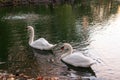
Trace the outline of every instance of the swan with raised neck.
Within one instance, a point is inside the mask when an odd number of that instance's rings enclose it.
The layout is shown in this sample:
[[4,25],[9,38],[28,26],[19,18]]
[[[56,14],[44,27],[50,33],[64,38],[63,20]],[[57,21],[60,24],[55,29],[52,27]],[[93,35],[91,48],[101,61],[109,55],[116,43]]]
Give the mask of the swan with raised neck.
[[40,38],[36,40],[34,40],[34,28],[31,26],[27,26],[27,28],[29,32],[29,45],[34,48],[42,50],[52,50],[56,45],[57,44],[54,45],[49,43],[46,39],[42,38]]

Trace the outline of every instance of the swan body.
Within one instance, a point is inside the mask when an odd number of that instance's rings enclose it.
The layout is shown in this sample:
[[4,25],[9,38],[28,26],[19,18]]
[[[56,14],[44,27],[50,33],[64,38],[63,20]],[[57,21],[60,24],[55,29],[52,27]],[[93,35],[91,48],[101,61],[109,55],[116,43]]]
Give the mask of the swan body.
[[86,56],[79,52],[73,52],[73,49],[71,45],[67,43],[64,43],[64,46],[60,49],[64,50],[67,49],[68,51],[64,53],[61,57],[61,60],[65,63],[69,64],[75,67],[90,67],[93,63],[94,65],[95,61],[89,57]]
[[51,50],[57,45],[55,44],[56,45],[51,44],[45,39],[44,38],[40,38],[34,41],[34,28],[31,26],[27,26],[28,31],[30,32],[29,39],[29,45],[34,48],[36,49],[45,50]]

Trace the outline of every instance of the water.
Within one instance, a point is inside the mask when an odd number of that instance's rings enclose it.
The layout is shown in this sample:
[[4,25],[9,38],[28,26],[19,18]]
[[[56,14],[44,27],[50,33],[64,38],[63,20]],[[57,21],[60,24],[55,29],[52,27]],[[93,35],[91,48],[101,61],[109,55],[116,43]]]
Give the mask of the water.
[[[18,71],[25,73],[29,75],[36,76],[40,75],[47,76],[58,76],[66,78],[71,78],[71,76],[91,76],[92,74],[88,72],[82,73],[73,72],[69,72],[67,71],[67,67],[58,60],[60,55],[60,51],[59,49],[62,44],[62,43],[66,42],[70,43],[74,47],[73,48],[86,54],[89,53],[95,56],[100,57],[105,65],[109,65],[109,67],[100,67],[97,69],[102,71],[98,72],[95,72],[98,74],[99,78],[104,78],[108,80],[115,80],[119,79],[119,67],[117,66],[120,66],[118,61],[120,56],[119,52],[119,48],[120,44],[119,43],[120,39],[119,34],[120,34],[119,30],[120,22],[119,24],[120,18],[120,6],[119,1],[97,1],[94,0],[90,1],[79,1],[74,3],[76,4],[69,4],[57,5],[53,7],[47,7],[43,5],[39,6],[32,6],[16,7],[12,7],[0,8],[0,61],[2,62],[6,62],[6,64],[4,64],[0,65],[0,69],[4,69],[14,73]],[[26,29],[26,28],[29,24],[30,25],[34,27],[35,31],[35,37],[37,40],[40,36],[45,38],[51,43],[56,44],[54,43],[60,44],[54,50],[55,55],[51,54],[49,51],[47,55],[40,54],[44,52],[41,52],[37,50],[33,50],[29,47],[28,42],[28,33]]]

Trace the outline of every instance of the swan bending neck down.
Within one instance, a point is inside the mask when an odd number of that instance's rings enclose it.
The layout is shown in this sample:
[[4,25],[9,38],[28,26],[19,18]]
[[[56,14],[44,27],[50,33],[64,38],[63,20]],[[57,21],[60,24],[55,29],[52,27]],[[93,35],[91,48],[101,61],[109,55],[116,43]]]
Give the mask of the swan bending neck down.
[[66,52],[62,55],[61,56],[61,60],[65,63],[71,65],[75,67],[86,67],[84,68],[90,67],[93,63],[94,65],[95,61],[89,57],[86,56],[79,52],[73,52],[73,50],[72,46],[68,43],[64,43],[63,47],[60,48],[64,51],[65,50],[67,50],[67,52]]
[[34,48],[42,50],[52,50],[56,45],[57,44],[54,45],[49,43],[46,39],[42,38],[40,38],[34,41],[34,28],[31,26],[27,26],[27,28],[30,34],[29,35],[29,45]]

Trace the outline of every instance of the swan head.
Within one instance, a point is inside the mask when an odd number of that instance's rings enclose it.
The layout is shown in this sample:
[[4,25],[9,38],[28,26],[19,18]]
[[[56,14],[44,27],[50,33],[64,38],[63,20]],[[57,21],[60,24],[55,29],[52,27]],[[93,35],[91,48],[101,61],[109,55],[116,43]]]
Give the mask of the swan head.
[[66,50],[72,52],[73,52],[73,50],[72,46],[68,43],[64,43],[62,47],[61,46],[61,50],[64,50],[62,51]]
[[62,47],[61,46],[62,53],[65,53],[61,55],[61,59],[65,57],[73,52],[73,50],[72,46],[68,43],[64,43]]
[[27,30],[29,31],[34,29],[33,28],[32,26],[27,26]]

